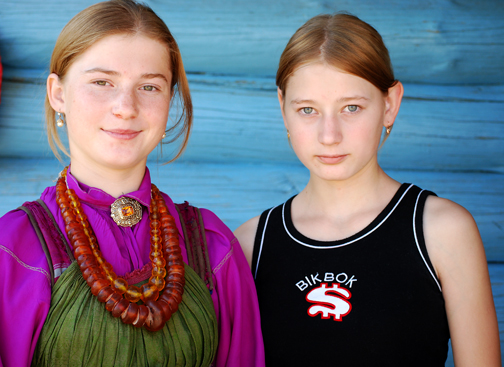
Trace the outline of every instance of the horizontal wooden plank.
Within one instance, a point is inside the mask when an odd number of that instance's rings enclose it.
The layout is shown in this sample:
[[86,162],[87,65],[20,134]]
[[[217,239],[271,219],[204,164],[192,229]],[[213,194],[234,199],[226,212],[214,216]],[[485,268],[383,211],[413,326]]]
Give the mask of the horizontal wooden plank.
[[[327,1],[321,0],[287,0],[267,1],[222,0],[208,2],[203,0],[177,1],[146,1],[166,22],[179,42],[187,70],[195,72],[272,75],[276,73],[279,57],[288,40],[297,28],[314,15],[344,10],[351,12],[373,25],[382,35],[390,51],[397,77],[403,81],[437,84],[504,84],[504,70],[501,65],[504,54],[504,3],[499,0],[476,2],[470,0],[425,2],[420,0],[392,3],[388,6],[373,0],[361,0],[357,7],[354,2],[346,0]],[[5,66],[24,68],[41,69],[46,67],[57,36],[64,25],[79,11],[96,1],[92,0],[63,1],[18,0],[2,3],[0,29],[0,52]]]
[[[281,203],[297,193],[304,187],[308,179],[308,171],[300,165],[278,164],[216,164],[176,163],[165,166],[150,161],[149,165],[153,182],[162,190],[168,193],[177,203],[187,200],[195,205],[213,210],[233,230],[246,220],[259,214],[266,209]],[[504,261],[504,193],[504,174],[476,173],[423,172],[415,171],[389,170],[389,174],[398,181],[414,183],[462,205],[470,211],[478,224],[485,246],[488,259],[494,261]],[[57,161],[46,159],[0,159],[0,215],[28,200],[36,199],[46,186],[52,185],[62,167]]]
[[[504,172],[504,86],[449,86],[405,84],[405,96],[392,135],[380,153],[380,160],[384,167],[395,169]],[[194,130],[187,150],[183,157],[185,161],[229,162],[279,162],[296,163],[297,159],[288,144],[278,104],[273,78],[220,76],[194,74],[189,76],[195,111]],[[44,81],[43,73],[25,72],[19,69],[7,69],[2,94],[2,103],[0,107],[0,156],[29,157],[50,156],[44,133],[43,116]],[[165,145],[164,152],[169,153],[171,148]]]

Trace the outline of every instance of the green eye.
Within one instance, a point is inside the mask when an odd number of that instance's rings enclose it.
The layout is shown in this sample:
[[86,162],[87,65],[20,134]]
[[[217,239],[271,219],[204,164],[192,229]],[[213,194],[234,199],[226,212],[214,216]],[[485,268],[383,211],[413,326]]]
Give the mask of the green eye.
[[302,108],[303,113],[306,114],[311,114],[313,112],[313,108],[309,107],[304,107],[306,108]]
[[358,108],[358,106],[354,105],[350,105],[347,107],[349,112],[356,112]]
[[149,86],[144,86],[143,89],[147,91],[152,91],[156,88],[153,86],[147,85]]

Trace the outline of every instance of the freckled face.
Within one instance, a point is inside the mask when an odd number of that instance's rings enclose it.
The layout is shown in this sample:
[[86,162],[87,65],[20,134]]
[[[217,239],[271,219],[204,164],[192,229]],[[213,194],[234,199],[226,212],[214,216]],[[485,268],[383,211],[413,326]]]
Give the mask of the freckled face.
[[315,63],[300,68],[289,78],[284,98],[278,93],[285,125],[289,132],[292,146],[300,161],[310,170],[311,174],[325,180],[346,180],[372,167],[377,167],[377,152],[384,123],[387,105],[386,98],[380,90],[366,80],[322,63]]
[[63,80],[61,98],[62,102],[60,111],[65,113],[68,132],[71,161],[89,168],[128,170],[146,164],[147,156],[161,140],[167,124],[171,94],[170,88],[172,76],[168,49],[162,43],[142,35],[113,35],[100,40],[78,57],[70,67]]

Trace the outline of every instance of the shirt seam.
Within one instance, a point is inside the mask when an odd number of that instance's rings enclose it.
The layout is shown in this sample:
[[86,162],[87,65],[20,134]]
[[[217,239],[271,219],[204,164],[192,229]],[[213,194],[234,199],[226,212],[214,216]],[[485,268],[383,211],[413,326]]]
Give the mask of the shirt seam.
[[231,241],[231,245],[232,245],[230,250],[226,255],[221,261],[212,271],[213,274],[216,275],[218,271],[222,268],[229,258],[232,256],[234,249],[233,243],[236,242],[236,238]]
[[51,279],[49,273],[45,270],[39,267],[34,267],[29,265],[25,263],[11,251],[11,250],[4,246],[0,244],[0,250],[2,250],[8,254],[15,260],[23,267],[29,270],[33,271],[38,272],[44,275],[50,283]]

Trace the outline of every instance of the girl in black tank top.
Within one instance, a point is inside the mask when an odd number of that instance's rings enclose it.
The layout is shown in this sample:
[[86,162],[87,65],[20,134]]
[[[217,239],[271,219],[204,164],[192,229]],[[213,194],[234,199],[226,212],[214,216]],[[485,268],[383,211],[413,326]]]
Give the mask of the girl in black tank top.
[[235,233],[243,247],[255,279],[260,306],[267,366],[445,366],[450,336],[456,365],[500,366],[499,333],[483,246],[473,218],[463,207],[410,184],[401,184],[389,177],[379,166],[377,158],[382,133],[384,142],[390,134],[401,103],[404,87],[394,77],[387,49],[375,29],[351,14],[319,15],[311,19],[293,35],[281,57],[277,76],[278,96],[288,137],[295,153],[310,172],[309,183],[298,195],[243,224]]

